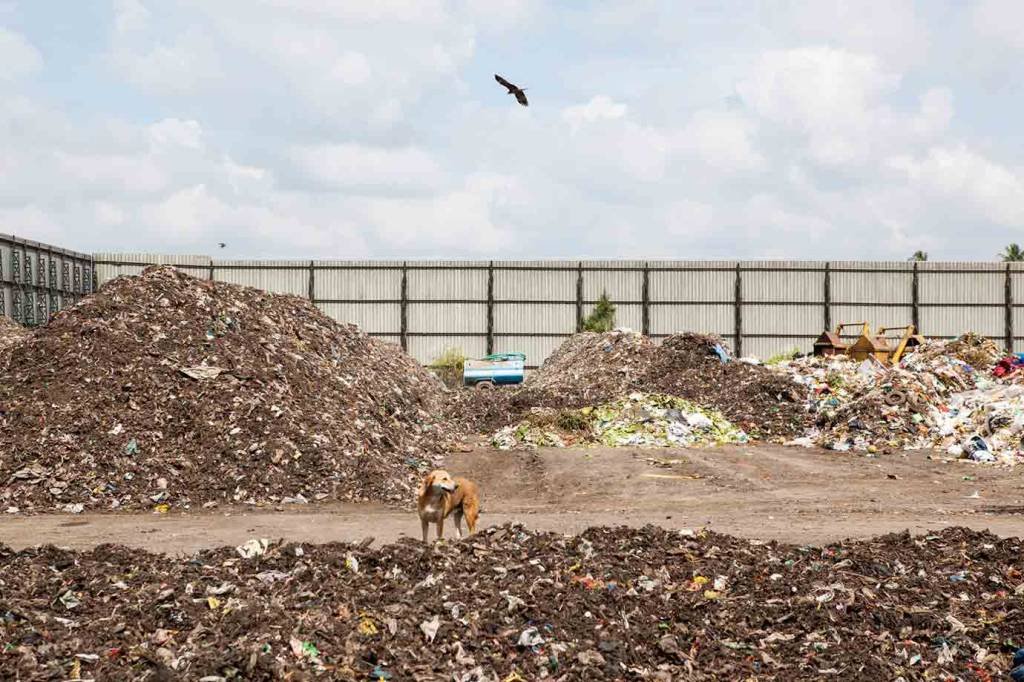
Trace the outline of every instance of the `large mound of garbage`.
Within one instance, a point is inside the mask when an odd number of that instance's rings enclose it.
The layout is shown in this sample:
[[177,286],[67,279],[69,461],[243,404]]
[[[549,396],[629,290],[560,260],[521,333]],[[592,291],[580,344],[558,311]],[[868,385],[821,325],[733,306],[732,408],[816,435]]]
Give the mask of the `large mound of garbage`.
[[1024,448],[1020,442],[1024,436],[1024,386],[991,376],[1003,353],[989,340],[970,333],[952,341],[931,341],[890,368],[872,359],[857,362],[844,356],[801,358],[781,365],[776,369],[807,387],[808,409],[815,416],[815,426],[796,442],[840,450],[882,451],[909,448],[941,449],[954,456],[983,461],[1015,462]]
[[560,408],[579,408],[616,400],[632,392],[654,392],[680,397],[721,413],[744,431],[756,437],[792,436],[802,432],[808,423],[801,388],[786,377],[759,366],[731,359],[726,344],[718,337],[689,333],[673,335],[656,345],[646,337],[626,329],[601,334],[585,333],[574,335],[546,360],[538,371],[528,379],[521,393],[523,404]]
[[492,443],[501,450],[519,447],[565,447],[575,445],[600,444],[612,447],[630,446],[645,447],[690,447],[747,442],[747,435],[714,410],[709,410],[684,399],[669,395],[633,393],[625,398],[598,406],[574,409],[533,408],[520,423],[500,429],[492,438]]
[[176,559],[111,544],[80,553],[47,547],[16,552],[0,545],[2,665],[12,679],[280,680],[285,679],[513,681],[517,680],[748,680],[873,680],[1006,679],[1024,631],[1022,541],[956,528],[925,536],[899,534],[817,548],[748,541],[714,533],[597,527],[573,538],[507,526],[488,529],[466,541],[426,546],[411,540],[388,546],[279,544],[257,541]]
[[801,388],[787,377],[780,376],[761,366],[729,359],[726,344],[718,337],[689,333],[669,336],[659,345],[643,382],[646,389],[678,396],[717,409],[739,427],[759,438],[793,435],[802,432],[808,423]]
[[354,326],[336,324],[306,300],[224,283],[196,279],[166,267],[152,267],[137,277],[121,277],[106,284],[101,291],[60,314],[12,351],[0,396],[0,505],[23,510],[109,508],[177,508],[226,502],[255,503],[324,500],[409,500],[415,471],[440,447],[443,434],[434,416],[441,395],[438,381],[395,346],[366,336]]
[[580,407],[594,405],[618,398],[634,390],[641,390],[640,385],[647,374],[657,346],[647,337],[626,328],[603,333],[587,332],[575,334],[562,343],[525,382],[521,392],[523,401],[536,406],[565,407]]

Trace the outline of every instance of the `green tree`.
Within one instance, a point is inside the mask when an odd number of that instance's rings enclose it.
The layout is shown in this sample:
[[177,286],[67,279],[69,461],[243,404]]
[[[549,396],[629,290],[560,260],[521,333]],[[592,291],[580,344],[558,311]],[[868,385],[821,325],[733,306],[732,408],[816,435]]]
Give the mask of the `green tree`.
[[599,332],[604,332],[611,331],[615,325],[615,319],[616,307],[609,299],[606,291],[604,291],[590,314],[584,319],[582,327],[584,331]]
[[1016,243],[1012,243],[1008,245],[1000,255],[1001,261],[1008,262],[1024,261],[1024,250]]
[[928,253],[921,250],[917,250],[908,260],[911,261],[917,261],[922,262],[928,260]]

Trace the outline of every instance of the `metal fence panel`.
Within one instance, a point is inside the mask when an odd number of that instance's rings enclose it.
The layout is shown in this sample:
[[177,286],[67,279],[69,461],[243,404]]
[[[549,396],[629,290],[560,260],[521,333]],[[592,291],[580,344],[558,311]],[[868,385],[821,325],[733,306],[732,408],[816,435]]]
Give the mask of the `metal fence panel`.
[[650,334],[655,335],[667,335],[687,331],[692,331],[722,335],[732,335],[734,331],[734,307],[730,305],[696,305],[676,306],[651,306],[651,325]]
[[923,272],[919,274],[920,284],[920,302],[928,304],[957,304],[966,303],[973,304],[984,303],[1001,305],[1004,299],[1005,271],[997,271],[990,273]]
[[[605,291],[611,301],[629,301],[638,302],[642,299],[643,271],[644,263],[640,261],[625,261],[617,262],[595,261],[583,261],[583,300],[588,301],[597,300]],[[632,268],[631,272],[620,268]]]
[[786,337],[794,335],[803,336],[816,336],[822,331],[824,324],[824,312],[822,306],[770,305],[744,305],[742,313],[742,334],[767,335]]
[[[887,327],[904,326],[912,323],[913,317],[913,308],[907,305],[853,306],[831,306],[831,320],[833,329],[837,324],[864,321],[870,322],[872,329],[882,326]],[[844,331],[844,335],[854,332],[859,330],[848,329]],[[925,333],[929,332],[928,327],[921,326]]]
[[212,260],[209,256],[189,255],[173,255],[150,253],[130,252],[132,253],[100,253],[94,254],[98,276],[101,283],[122,275],[138,275],[149,265],[173,265],[183,272],[204,279],[209,278]]
[[495,333],[507,333],[526,334],[541,333],[570,334],[575,331],[576,316],[575,305],[544,303],[508,303],[494,305]]
[[343,269],[343,264],[337,261],[315,261],[314,290],[315,298],[319,300],[389,300],[397,302],[400,298],[402,277],[401,264],[386,263],[379,269],[369,269],[372,265],[365,263],[350,262],[345,264],[350,269]]
[[308,297],[310,272],[309,268],[302,268],[302,262],[289,261],[214,260],[212,264],[213,279],[235,284],[263,289],[271,292]]
[[[30,326],[44,324],[61,310],[74,304],[81,297],[93,291],[95,284],[93,257],[55,246],[0,233],[0,314]],[[78,287],[65,287],[70,281],[70,273],[78,273]],[[65,276],[65,267],[70,268]]]
[[400,339],[401,326],[400,317],[400,306],[396,304],[358,303],[319,303],[318,307],[330,317],[339,322],[356,324],[365,332],[372,334],[394,334],[396,339]]
[[[750,261],[741,263],[741,268],[749,269],[741,273],[743,301],[824,301],[824,263],[812,262],[801,263],[785,262]],[[806,271],[812,267],[815,271]]]
[[571,264],[568,269],[560,270],[496,269],[494,273],[494,297],[499,300],[515,300],[574,301],[576,297],[576,286],[578,274],[575,264]]
[[408,297],[412,299],[453,300],[471,300],[486,301],[488,274],[486,270],[467,269],[463,270],[447,269],[413,269],[408,271]]
[[998,339],[1003,339],[1005,322],[1004,310],[1000,308],[927,307],[921,309],[920,314],[922,327],[929,336],[956,336],[968,330]]
[[437,302],[435,303],[409,303],[407,307],[408,313],[408,330],[409,334],[422,333],[475,333],[484,334],[486,330],[486,304]]
[[735,293],[735,264],[718,264],[717,270],[705,271],[687,269],[670,271],[653,269],[657,267],[669,267],[663,264],[652,264],[649,275],[650,285],[650,300],[654,302],[679,301],[733,301]]
[[912,293],[913,276],[912,272],[902,273],[870,272],[846,272],[836,267],[830,273],[832,301],[839,303],[910,304],[912,300]]

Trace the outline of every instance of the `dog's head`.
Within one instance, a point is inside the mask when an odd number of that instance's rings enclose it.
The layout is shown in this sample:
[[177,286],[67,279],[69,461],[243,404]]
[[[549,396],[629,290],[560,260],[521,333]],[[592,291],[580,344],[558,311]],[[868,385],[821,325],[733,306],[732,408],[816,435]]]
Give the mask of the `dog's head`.
[[424,482],[424,488],[429,490],[431,488],[437,488],[446,492],[453,492],[456,488],[456,484],[448,472],[444,470],[433,470],[426,478]]

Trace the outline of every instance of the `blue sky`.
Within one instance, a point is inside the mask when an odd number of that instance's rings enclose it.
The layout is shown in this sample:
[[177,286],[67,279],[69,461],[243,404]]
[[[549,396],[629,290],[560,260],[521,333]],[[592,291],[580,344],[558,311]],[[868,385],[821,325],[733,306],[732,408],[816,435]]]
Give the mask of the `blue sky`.
[[[785,0],[547,3],[536,0],[381,0],[372,3],[323,0],[0,0],[0,230],[85,251],[215,252],[225,257],[456,258],[562,257],[904,259],[918,248],[944,260],[990,260],[1009,241],[1024,241],[1024,136],[1019,132],[1024,96],[1024,3],[1017,1]],[[527,87],[532,106],[522,109],[492,80],[496,71]]]

